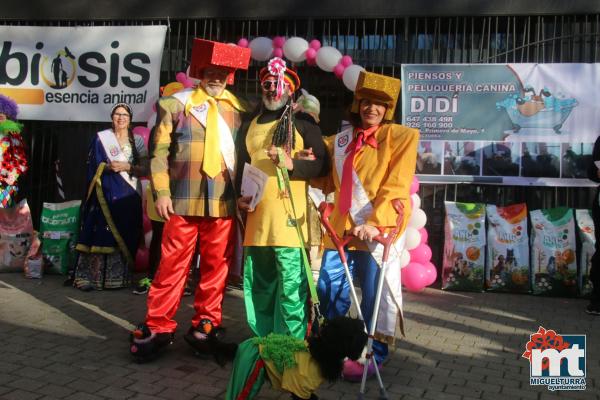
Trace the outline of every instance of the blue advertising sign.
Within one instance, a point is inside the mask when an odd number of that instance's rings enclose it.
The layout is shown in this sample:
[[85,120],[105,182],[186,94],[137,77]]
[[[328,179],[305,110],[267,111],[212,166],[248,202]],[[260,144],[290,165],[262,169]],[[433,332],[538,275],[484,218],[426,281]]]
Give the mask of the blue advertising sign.
[[600,67],[596,64],[495,64],[473,65],[453,64],[429,65],[403,65],[402,70],[402,106],[403,124],[419,129],[421,133],[417,171],[422,182],[474,182],[517,185],[588,186],[594,185],[586,178],[587,167],[591,161],[591,153],[600,125],[600,97],[592,88],[597,87]]

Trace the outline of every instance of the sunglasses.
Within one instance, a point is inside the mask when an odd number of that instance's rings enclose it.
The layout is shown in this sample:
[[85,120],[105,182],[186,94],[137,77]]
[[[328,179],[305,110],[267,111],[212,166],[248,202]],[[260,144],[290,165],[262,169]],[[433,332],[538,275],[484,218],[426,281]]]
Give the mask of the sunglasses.
[[[261,83],[261,87],[266,91],[275,90],[277,86],[277,81],[275,80],[266,80]],[[289,84],[286,82],[284,82],[284,87],[289,87]]]

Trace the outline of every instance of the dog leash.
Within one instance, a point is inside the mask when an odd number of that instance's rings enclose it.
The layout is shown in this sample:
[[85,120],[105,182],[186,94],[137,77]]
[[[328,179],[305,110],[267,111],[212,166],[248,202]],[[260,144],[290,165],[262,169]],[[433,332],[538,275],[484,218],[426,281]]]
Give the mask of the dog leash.
[[[301,229],[299,225],[296,211],[291,190],[289,175],[284,163],[285,156],[284,156],[282,147],[277,147],[278,164],[276,166],[278,182],[279,187],[287,192],[290,201],[292,214],[293,214],[294,224],[301,246],[301,253],[310,293],[310,300],[313,308],[314,318],[320,326],[323,319],[319,307],[319,301],[312,273],[306,252],[306,248],[305,243]],[[309,331],[311,324],[309,324]]]

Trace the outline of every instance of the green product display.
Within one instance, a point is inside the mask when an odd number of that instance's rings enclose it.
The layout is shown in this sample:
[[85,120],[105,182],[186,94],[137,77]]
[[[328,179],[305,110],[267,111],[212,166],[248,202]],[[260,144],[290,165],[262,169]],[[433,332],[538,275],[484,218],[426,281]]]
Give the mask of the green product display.
[[79,227],[80,199],[62,203],[44,203],[41,216],[40,231],[40,235],[42,243],[42,253],[48,265],[45,272],[54,273],[66,274],[73,263],[74,259],[74,248],[77,242]]

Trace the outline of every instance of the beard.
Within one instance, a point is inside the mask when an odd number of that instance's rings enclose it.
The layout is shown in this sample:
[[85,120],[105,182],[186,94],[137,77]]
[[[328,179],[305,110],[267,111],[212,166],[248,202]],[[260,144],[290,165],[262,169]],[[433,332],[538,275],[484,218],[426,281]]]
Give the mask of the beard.
[[208,94],[212,97],[217,97],[221,95],[225,89],[226,85],[218,85],[216,84],[212,85],[209,83],[202,85],[202,86],[206,92]]
[[267,94],[263,94],[262,99],[264,105],[267,110],[271,111],[275,111],[283,108],[288,101],[291,96],[287,93],[283,93],[279,99],[276,99],[274,91]]

